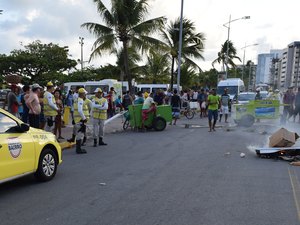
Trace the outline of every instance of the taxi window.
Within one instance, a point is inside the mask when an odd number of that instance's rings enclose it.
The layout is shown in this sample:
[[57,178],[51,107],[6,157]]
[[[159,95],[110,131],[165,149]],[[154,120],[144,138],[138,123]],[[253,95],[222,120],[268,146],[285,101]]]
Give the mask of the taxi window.
[[0,114],[0,133],[4,133],[8,131],[9,129],[18,125],[16,121],[5,115],[1,113]]

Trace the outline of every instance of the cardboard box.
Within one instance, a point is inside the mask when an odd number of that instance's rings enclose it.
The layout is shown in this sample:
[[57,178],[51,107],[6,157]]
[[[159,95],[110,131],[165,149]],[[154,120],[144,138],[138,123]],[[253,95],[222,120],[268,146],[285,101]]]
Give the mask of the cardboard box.
[[269,146],[272,147],[290,147],[294,145],[296,141],[299,137],[296,132],[291,132],[284,128],[281,128],[272,135],[269,139]]

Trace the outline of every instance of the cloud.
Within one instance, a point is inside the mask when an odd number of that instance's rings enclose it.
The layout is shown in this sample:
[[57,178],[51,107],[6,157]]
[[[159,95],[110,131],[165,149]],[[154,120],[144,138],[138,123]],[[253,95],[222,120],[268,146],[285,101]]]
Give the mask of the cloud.
[[[242,20],[231,23],[230,37],[238,51],[238,56],[242,58],[243,52],[241,49],[245,44],[260,43],[256,48],[247,48],[247,59],[255,59],[258,53],[266,53],[272,48],[280,49],[285,47],[290,43],[300,39],[298,25],[298,21],[293,18],[298,14],[298,7],[290,7],[298,5],[298,0],[287,0],[282,4],[272,3],[272,9],[269,1],[254,0],[250,1],[230,0],[225,1],[215,0],[205,0],[201,1],[184,1],[184,16],[196,23],[197,32],[203,32],[206,36],[204,57],[206,61],[199,61],[199,65],[204,69],[211,69],[211,61],[217,57],[217,53],[227,38],[227,29],[222,25],[229,20],[229,14],[233,19],[248,15],[251,16],[251,20]],[[26,44],[38,39],[44,42],[51,42],[60,44],[62,46],[69,46],[70,52],[75,59],[80,58],[80,48],[78,37],[80,36],[85,38],[84,50],[84,57],[87,61],[91,52],[91,48],[95,38],[86,30],[79,27],[83,22],[95,22],[102,23],[95,5],[92,0],[8,0],[2,2],[1,7],[4,11],[0,18],[0,23],[1,53],[8,53],[12,50],[20,47],[20,42]],[[160,16],[165,16],[170,20],[180,17],[180,1],[168,0],[149,0],[149,13],[148,18],[152,18]],[[95,59],[92,63],[96,64],[103,63],[113,63],[114,58],[105,55],[104,57]],[[110,9],[110,0],[103,0],[105,5]]]

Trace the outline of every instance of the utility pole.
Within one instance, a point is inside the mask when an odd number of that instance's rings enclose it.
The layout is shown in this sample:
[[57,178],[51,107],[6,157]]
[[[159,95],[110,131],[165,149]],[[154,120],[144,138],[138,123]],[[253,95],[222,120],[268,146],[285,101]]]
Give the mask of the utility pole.
[[177,79],[177,90],[179,94],[180,91],[180,84],[181,68],[181,64],[182,48],[182,44],[183,22],[183,10],[184,0],[181,0],[181,7],[180,20],[180,24],[179,41],[179,47],[178,62]]
[[83,49],[84,41],[83,43],[84,38],[83,37],[79,37],[79,41],[80,39],[79,43],[81,46],[81,61],[80,59],[81,67],[81,74],[83,74]]

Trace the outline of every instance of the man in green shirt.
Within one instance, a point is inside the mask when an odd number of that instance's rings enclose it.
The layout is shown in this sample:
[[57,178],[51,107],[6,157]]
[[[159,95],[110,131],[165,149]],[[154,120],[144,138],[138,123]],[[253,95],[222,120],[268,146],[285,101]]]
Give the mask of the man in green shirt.
[[[209,132],[214,131],[215,131],[215,128],[216,122],[218,118],[218,109],[220,106],[220,100],[219,96],[216,95],[216,90],[214,89],[212,89],[211,92],[208,97],[208,112],[209,128]],[[212,118],[213,120],[213,125],[212,122]]]

